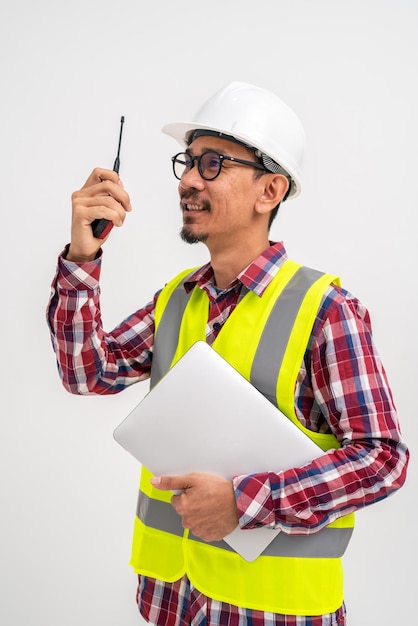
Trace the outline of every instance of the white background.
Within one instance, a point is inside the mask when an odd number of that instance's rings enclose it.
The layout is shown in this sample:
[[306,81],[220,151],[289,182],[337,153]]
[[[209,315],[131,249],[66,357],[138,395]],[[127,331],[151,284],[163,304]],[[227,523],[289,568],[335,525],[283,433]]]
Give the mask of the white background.
[[144,303],[178,270],[206,261],[206,248],[184,245],[178,236],[180,217],[170,156],[179,150],[175,141],[159,132],[162,124],[189,118],[206,98],[233,79],[251,82],[276,92],[300,115],[308,136],[303,195],[284,205],[272,231],[272,239],[284,239],[291,256],[302,263],[341,275],[344,284],[367,305],[373,318],[376,341],[391,382],[404,434],[413,454],[406,486],[393,497],[359,513],[355,533],[345,559],[347,601],[351,626],[415,624],[417,540],[415,523],[417,472],[414,455],[417,445],[415,394],[417,387],[416,204],[418,5],[414,0],[218,0],[96,1],[0,0],[1,89],[0,145],[1,151],[1,409],[0,622],[9,626],[132,625],[141,623],[135,604],[135,577],[128,565],[139,467],[112,439],[113,429],[148,389],[144,383],[114,397],[73,397],[61,388],[45,321],[45,311],[57,256],[69,238],[71,192],[81,186],[94,166],[113,167],[121,114],[126,115],[120,172],[134,207],[122,230],[114,230],[105,250],[102,279],[104,325],[109,329]]

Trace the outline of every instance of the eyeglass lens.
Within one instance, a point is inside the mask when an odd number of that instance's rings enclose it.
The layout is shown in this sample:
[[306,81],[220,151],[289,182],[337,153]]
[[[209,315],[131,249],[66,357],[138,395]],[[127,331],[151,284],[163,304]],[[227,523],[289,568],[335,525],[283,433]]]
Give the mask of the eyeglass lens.
[[222,160],[218,154],[213,152],[206,152],[201,155],[193,157],[186,153],[180,153],[173,158],[173,167],[175,176],[179,179],[193,167],[194,161],[197,161],[197,165],[199,173],[205,180],[211,180],[215,178],[219,175],[222,165]]

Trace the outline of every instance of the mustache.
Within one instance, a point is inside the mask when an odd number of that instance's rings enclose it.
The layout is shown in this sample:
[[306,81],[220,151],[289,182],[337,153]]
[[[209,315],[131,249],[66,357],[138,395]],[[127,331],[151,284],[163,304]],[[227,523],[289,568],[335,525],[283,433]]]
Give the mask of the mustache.
[[[180,193],[180,200],[183,201],[187,201],[191,204],[198,204],[202,206],[205,210],[210,210],[210,202],[206,199],[200,199],[199,193],[196,189],[192,188],[188,189],[182,189]],[[180,203],[180,208],[183,209],[181,202]]]

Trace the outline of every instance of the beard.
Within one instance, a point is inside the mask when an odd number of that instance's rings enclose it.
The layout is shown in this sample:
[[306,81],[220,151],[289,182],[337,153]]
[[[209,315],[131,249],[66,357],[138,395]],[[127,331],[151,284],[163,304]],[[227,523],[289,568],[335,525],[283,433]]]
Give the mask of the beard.
[[183,241],[189,244],[194,244],[206,241],[208,237],[208,233],[196,233],[192,232],[192,229],[188,228],[186,223],[182,228],[180,232],[180,236]]

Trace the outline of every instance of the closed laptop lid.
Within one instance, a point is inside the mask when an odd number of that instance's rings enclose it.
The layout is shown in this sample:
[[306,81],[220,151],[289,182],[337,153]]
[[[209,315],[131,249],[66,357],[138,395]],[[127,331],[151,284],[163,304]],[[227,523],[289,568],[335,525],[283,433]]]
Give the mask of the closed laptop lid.
[[[285,416],[219,354],[203,341],[198,341],[185,354],[138,404],[114,431],[114,439],[155,475],[178,475],[194,472],[209,472],[231,479],[237,475],[270,471],[275,472],[304,465],[324,452]],[[279,531],[263,528],[245,530],[238,529],[223,539],[247,560],[253,560],[263,552]]]

